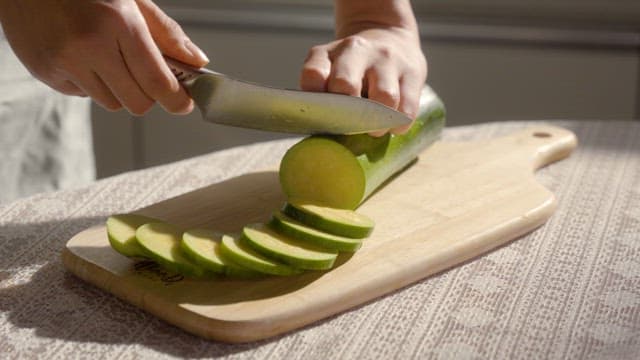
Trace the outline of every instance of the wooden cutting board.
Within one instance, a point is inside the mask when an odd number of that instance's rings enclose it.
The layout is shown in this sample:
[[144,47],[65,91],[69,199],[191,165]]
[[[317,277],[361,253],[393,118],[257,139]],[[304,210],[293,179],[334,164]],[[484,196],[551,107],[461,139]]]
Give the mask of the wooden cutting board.
[[[420,155],[417,162],[365,202],[358,210],[376,220],[376,229],[360,250],[351,256],[341,255],[338,266],[328,272],[311,272],[293,277],[272,277],[259,280],[190,280],[168,273],[148,262],[136,263],[110,249],[104,225],[90,228],[69,239],[62,260],[67,268],[79,277],[175,325],[200,336],[230,342],[243,342],[266,338],[297,328],[353,307],[473,258],[535,229],[550,217],[556,207],[554,195],[536,181],[533,174],[535,169],[568,156],[576,145],[576,136],[567,130],[549,126],[537,126],[508,136],[484,142],[462,143],[437,143]],[[186,227],[209,227],[228,232],[238,232],[245,224],[265,220],[284,203],[276,171],[263,171],[240,176],[153,205],[138,212]]]

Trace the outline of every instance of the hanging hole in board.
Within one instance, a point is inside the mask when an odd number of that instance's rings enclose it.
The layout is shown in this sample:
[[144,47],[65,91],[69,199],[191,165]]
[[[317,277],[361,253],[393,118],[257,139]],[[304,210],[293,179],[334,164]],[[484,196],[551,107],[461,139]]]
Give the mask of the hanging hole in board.
[[550,133],[546,132],[534,132],[533,135],[534,137],[541,138],[547,138],[553,136]]

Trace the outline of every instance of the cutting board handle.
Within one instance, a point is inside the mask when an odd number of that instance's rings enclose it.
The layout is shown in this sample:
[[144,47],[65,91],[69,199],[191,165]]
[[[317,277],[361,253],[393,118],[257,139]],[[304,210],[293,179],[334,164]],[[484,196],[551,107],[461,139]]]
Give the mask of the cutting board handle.
[[535,125],[509,135],[501,139],[501,140],[518,146],[514,147],[520,149],[526,153],[534,170],[568,157],[577,145],[577,138],[574,133],[566,129],[550,125]]

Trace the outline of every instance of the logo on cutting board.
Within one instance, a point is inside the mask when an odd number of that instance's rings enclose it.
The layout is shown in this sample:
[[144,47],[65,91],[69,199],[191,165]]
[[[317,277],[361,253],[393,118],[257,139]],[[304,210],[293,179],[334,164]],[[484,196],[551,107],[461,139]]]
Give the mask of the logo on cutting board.
[[164,286],[169,286],[177,282],[184,280],[184,276],[179,274],[168,271],[160,266],[160,265],[152,261],[140,261],[135,263],[134,268],[135,273],[148,279],[158,282],[162,282]]

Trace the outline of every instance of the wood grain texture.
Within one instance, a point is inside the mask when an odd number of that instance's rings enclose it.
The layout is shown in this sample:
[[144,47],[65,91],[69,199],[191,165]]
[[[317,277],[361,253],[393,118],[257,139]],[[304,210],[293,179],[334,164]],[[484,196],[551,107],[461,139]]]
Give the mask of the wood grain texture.
[[[571,132],[557,127],[537,126],[508,136],[484,142],[464,143],[437,143],[420,155],[418,161],[366,201],[358,210],[376,220],[376,228],[360,250],[351,256],[342,254],[335,269],[325,272],[309,272],[299,276],[283,278],[275,277],[258,280],[191,280],[169,274],[147,263],[136,263],[118,254],[109,247],[104,226],[90,228],[72,237],[63,253],[63,262],[68,269],[81,278],[175,325],[200,336],[230,342],[246,342],[270,337],[305,325],[353,307],[473,258],[531,231],[545,222],[555,210],[555,197],[534,179],[535,169],[568,156],[576,145],[576,138]],[[263,171],[240,176],[140,209],[139,213],[167,220],[185,228],[208,227],[228,232],[237,232],[247,223],[267,220],[284,202],[275,171]]]

